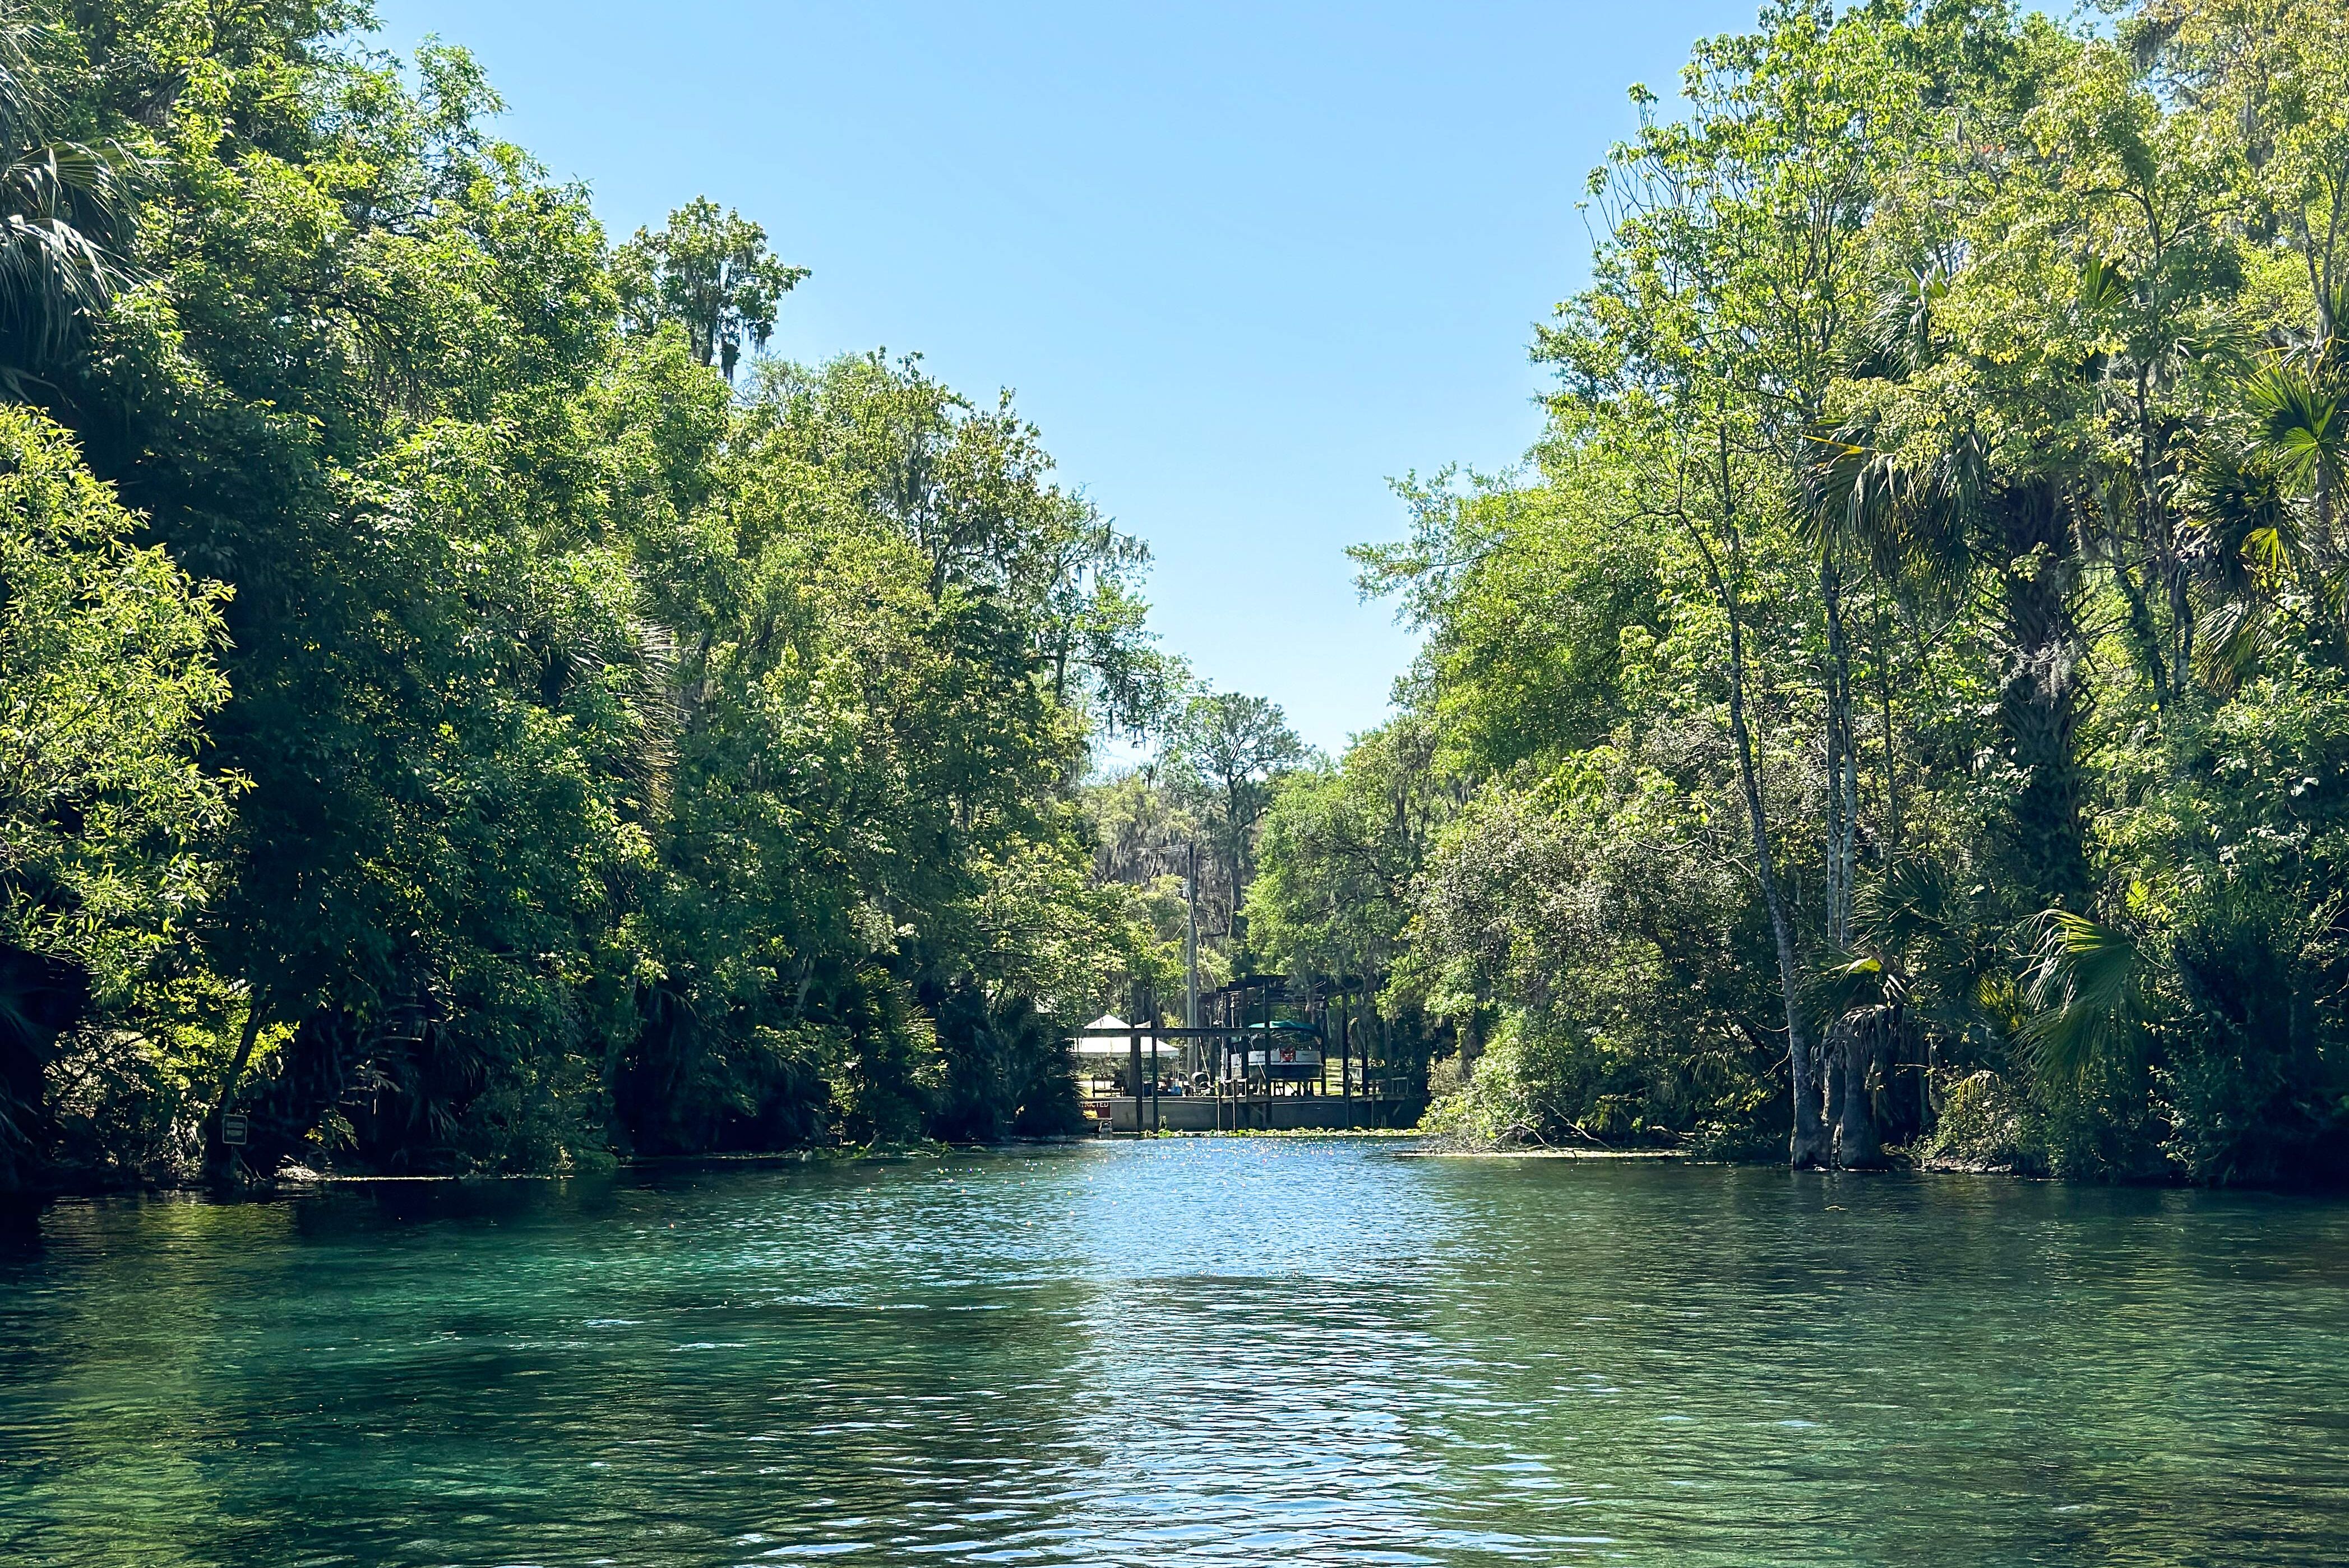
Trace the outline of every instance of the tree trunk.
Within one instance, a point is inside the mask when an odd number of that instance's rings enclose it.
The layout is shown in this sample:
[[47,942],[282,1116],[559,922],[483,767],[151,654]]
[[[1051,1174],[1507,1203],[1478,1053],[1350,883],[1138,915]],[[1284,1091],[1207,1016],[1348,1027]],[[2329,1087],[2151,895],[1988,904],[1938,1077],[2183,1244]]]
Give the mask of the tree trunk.
[[1830,1069],[1840,1076],[1839,1112],[1835,1137],[1836,1163],[1846,1170],[1880,1169],[1886,1161],[1875,1114],[1869,1071],[1885,1053],[1889,1009],[1880,1006],[1846,1016],[1831,1032]]
[[237,1049],[222,1078],[216,1103],[205,1124],[205,1171],[213,1180],[225,1180],[230,1170],[232,1151],[221,1140],[222,1119],[231,1107],[265,1019],[265,998],[257,995],[252,998]]
[[2082,647],[2070,601],[2077,574],[2077,557],[2064,497],[2056,482],[2039,479],[2014,488],[2000,499],[2010,559],[2002,575],[2002,640],[2005,643],[1997,717],[2018,781],[2010,827],[2012,854],[2042,907],[2057,904],[2079,913],[2087,907],[2088,873],[2081,807],[2083,786],[2075,748],[2082,704]]
[[1897,771],[1894,712],[1891,693],[1891,644],[1886,631],[1882,603],[1879,598],[1877,617],[1877,665],[1881,710],[1883,769],[1886,807],[1886,858],[1897,858],[1901,848],[1902,826]]
[[1764,805],[1745,709],[1745,665],[1742,624],[1737,600],[1698,529],[1692,523],[1689,533],[1701,552],[1727,621],[1730,645],[1729,714],[1755,857],[1757,876],[1773,928],[1787,1033],[1793,1109],[1789,1159],[1795,1169],[1816,1168],[1826,1164],[1831,1153],[1822,1116],[1799,997],[1801,972],[1793,926],[1775,875]]
[[1826,643],[1826,781],[1828,789],[1827,941],[1838,953],[1849,947],[1856,877],[1857,797],[1856,724],[1851,696],[1850,655],[1841,599],[1839,572],[1831,551],[1822,553],[1819,571]]

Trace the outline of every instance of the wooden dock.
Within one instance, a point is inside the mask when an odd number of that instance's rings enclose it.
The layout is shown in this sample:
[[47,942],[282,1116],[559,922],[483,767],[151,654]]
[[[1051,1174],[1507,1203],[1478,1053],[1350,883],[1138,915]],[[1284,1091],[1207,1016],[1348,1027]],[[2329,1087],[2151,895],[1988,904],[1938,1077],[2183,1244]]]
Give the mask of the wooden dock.
[[1145,1096],[1090,1097],[1084,1103],[1087,1116],[1097,1129],[1116,1136],[1155,1130],[1166,1133],[1263,1130],[1373,1130],[1414,1126],[1424,1109],[1423,1102],[1363,1095]]

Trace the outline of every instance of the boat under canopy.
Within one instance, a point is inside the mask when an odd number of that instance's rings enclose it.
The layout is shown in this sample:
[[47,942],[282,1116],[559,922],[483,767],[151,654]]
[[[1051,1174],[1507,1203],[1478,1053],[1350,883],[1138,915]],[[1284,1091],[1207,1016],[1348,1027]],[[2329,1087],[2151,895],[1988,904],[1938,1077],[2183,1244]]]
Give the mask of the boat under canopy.
[[1231,1049],[1225,1059],[1225,1075],[1227,1079],[1237,1079],[1246,1072],[1269,1075],[1275,1078],[1314,1078],[1321,1075],[1323,1054],[1317,1046],[1307,1044],[1273,1044],[1269,1047],[1260,1047],[1245,1051]]

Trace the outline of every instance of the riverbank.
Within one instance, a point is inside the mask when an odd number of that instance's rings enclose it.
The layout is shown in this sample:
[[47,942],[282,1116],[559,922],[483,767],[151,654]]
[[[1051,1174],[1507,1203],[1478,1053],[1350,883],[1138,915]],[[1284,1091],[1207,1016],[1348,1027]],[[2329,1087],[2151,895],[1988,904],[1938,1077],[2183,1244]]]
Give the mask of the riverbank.
[[[198,1178],[146,1178],[112,1171],[0,1192],[0,1202],[36,1202],[56,1199],[150,1195],[262,1199],[335,1187],[566,1182],[584,1178],[678,1171],[782,1170],[916,1163],[965,1154],[1115,1145],[1238,1142],[1268,1143],[1375,1143],[1391,1159],[1475,1163],[1695,1164],[1763,1170],[1784,1169],[1782,1161],[1722,1157],[1680,1149],[1479,1148],[1427,1146],[1427,1135],[1415,1129],[1303,1129],[1164,1131],[1138,1138],[1131,1133],[1071,1135],[978,1144],[933,1143],[633,1157],[605,1164],[541,1171],[458,1171],[419,1173],[315,1171],[299,1165],[225,1185]],[[1889,1165],[1871,1170],[1837,1171],[1835,1174],[2002,1177],[2021,1182],[2095,1188],[2192,1189],[2196,1185],[2173,1175],[2132,1180],[2069,1178],[2013,1165],[1937,1157],[1920,1161],[1896,1157]],[[2304,1184],[2245,1182],[2223,1190],[2332,1195],[2341,1189]]]
[[[935,1142],[645,1156],[548,1171],[392,1172],[320,1171],[298,1165],[285,1167],[268,1176],[250,1175],[225,1185],[199,1176],[162,1176],[119,1171],[67,1172],[59,1180],[0,1191],[0,1202],[151,1194],[262,1198],[306,1189],[352,1185],[559,1182],[587,1177],[684,1170],[750,1170],[906,1163],[971,1153],[1134,1143],[1135,1135],[1086,1133],[985,1143]],[[1138,1140],[1143,1142],[1251,1140],[1278,1142],[1330,1140],[1414,1141],[1422,1135],[1414,1129],[1364,1129],[1354,1130],[1296,1129],[1165,1131]]]
[[1695,1158],[1685,1151],[1668,1150],[1620,1150],[1530,1149],[1499,1150],[1422,1149],[1394,1151],[1401,1158],[1475,1161],[1688,1161]]

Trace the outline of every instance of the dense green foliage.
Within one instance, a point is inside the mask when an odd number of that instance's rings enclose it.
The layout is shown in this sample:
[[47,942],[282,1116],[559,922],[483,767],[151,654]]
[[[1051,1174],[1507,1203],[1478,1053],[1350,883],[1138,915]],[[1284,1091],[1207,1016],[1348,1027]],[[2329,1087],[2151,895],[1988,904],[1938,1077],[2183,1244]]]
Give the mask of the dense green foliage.
[[1984,0],[1772,6],[1754,33],[1700,44],[1675,118],[1635,88],[1643,128],[1592,175],[1593,278],[1540,333],[1535,354],[1558,374],[1547,434],[1523,473],[1404,487],[1419,521],[1408,541],[1360,552],[1369,591],[1394,594],[1429,637],[1406,713],[1329,772],[1297,775],[1271,808],[1252,909],[1299,975],[1367,964],[1387,975],[1388,1008],[1425,1008],[1454,1053],[1435,1126],[1464,1140],[1661,1141],[1867,1166],[1902,1146],[1918,1157],[2083,1174],[2312,1181],[2349,1175],[2349,542],[2340,504],[2349,408],[2349,11],[2292,0],[2156,0],[2085,31]]
[[[616,250],[585,201],[482,129],[495,102],[469,57],[433,46],[407,67],[349,44],[365,15],[346,5],[131,0],[16,11],[0,47],[0,133],[12,140],[0,337],[20,405],[0,412],[0,1161],[5,1181],[309,1164],[367,1170],[544,1169],[659,1152],[1068,1130],[1077,1116],[1061,1029],[1164,957],[1143,895],[1097,877],[1078,787],[1094,736],[1163,709],[1177,672],[1150,646],[1133,590],[1145,552],[1051,477],[1051,461],[1009,404],[977,404],[879,355],[812,367],[754,361],[745,390],[731,385],[802,272],[770,256],[760,229],[705,201]],[[238,1150],[221,1135],[227,1110],[250,1122]]]
[[[1365,583],[1428,633],[1396,717],[1333,760],[1309,755],[1268,701],[1192,687],[1144,628],[1143,548],[1070,489],[1009,400],[974,401],[878,353],[811,367],[761,357],[802,270],[772,255],[760,226],[705,198],[615,246],[585,200],[483,129],[497,102],[469,56],[436,45],[404,65],[361,49],[357,6],[56,0],[0,26],[0,1184],[272,1169],[546,1170],[637,1155],[1069,1130],[1078,1115],[1061,1035],[1097,1008],[1181,993],[1195,913],[1203,984],[1284,966],[1304,999],[1370,992],[1381,1072],[1433,1078],[1437,1131],[1466,1141],[1651,1141],[1856,1167],[1907,1157],[2086,1175],[2265,1181],[2349,1176],[2349,13],[2301,0],[2157,0],[2082,28],[1982,0],[1772,6],[1754,32],[1699,45],[1675,116],[1634,88],[1642,128],[1591,177],[1594,268],[1535,344],[1557,377],[1546,435],[1519,472],[1406,481],[1410,537],[1359,552]],[[1093,778],[1098,739],[1154,733],[1152,761]]]
[[1094,828],[1096,881],[1135,889],[1156,941],[1135,965],[1135,978],[1154,987],[1182,985],[1187,939],[1195,913],[1198,983],[1208,990],[1260,967],[1261,947],[1249,942],[1245,908],[1249,885],[1260,867],[1264,819],[1282,781],[1308,753],[1278,707],[1263,698],[1201,686],[1168,706],[1155,732],[1161,744],[1149,762],[1097,780],[1084,791],[1084,804]]

